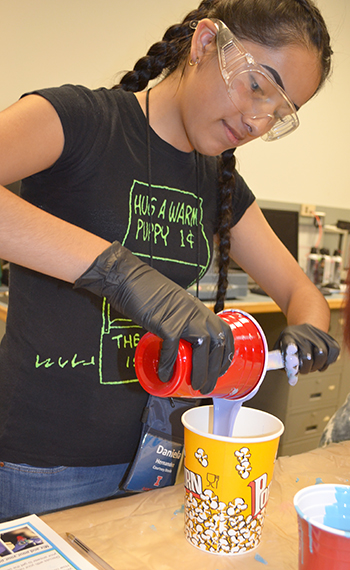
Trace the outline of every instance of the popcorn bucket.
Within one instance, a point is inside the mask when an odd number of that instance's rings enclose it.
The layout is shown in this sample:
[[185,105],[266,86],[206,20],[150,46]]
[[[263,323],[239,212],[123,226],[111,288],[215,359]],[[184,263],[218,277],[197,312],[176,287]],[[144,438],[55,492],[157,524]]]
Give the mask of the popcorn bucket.
[[[172,378],[166,383],[161,382],[157,374],[159,358],[162,340],[154,334],[146,333],[140,340],[135,351],[135,367],[137,378],[144,389],[152,395],[163,397],[209,398],[213,396],[228,399],[240,399],[253,396],[258,390],[265,376],[268,369],[284,367],[279,351],[273,351],[269,353],[266,338],[262,329],[257,321],[249,314],[240,310],[230,309],[219,312],[218,316],[228,323],[234,337],[234,354],[229,368],[226,373],[219,377],[213,391],[209,394],[202,395],[199,391],[192,389],[191,382],[192,360],[192,349],[190,343],[180,339],[178,354]],[[276,352],[278,357],[276,361]],[[268,358],[273,355],[272,359]]]
[[294,498],[294,504],[298,517],[299,539],[299,570],[349,570],[350,566],[350,487],[345,485],[321,484],[304,488],[297,493]]
[[192,545],[203,551],[224,555],[242,554],[256,548],[260,541],[279,440],[284,430],[282,422],[270,414],[257,410],[244,407],[239,410],[236,420],[232,437],[218,436],[213,434],[213,406],[203,406],[190,409],[182,415],[182,420],[185,430],[184,484],[185,488],[185,536]]

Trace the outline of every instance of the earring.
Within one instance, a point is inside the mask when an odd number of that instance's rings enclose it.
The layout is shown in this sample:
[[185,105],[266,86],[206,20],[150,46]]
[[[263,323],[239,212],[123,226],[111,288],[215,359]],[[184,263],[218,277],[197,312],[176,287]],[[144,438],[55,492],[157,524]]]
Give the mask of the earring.
[[198,56],[194,62],[192,59],[190,59],[189,64],[191,66],[199,65],[198,64],[200,60]]

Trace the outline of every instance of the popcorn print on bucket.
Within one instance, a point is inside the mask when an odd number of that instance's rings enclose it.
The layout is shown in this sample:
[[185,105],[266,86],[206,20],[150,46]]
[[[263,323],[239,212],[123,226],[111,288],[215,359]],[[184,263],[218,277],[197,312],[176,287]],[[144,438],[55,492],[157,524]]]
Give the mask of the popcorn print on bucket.
[[194,455],[199,462],[204,468],[208,467],[209,462],[208,461],[208,456],[202,448],[198,448]]
[[238,473],[242,479],[246,479],[249,477],[251,469],[252,469],[250,462],[250,458],[251,456],[249,448],[245,447],[242,447],[239,451],[235,451],[235,457],[236,455],[238,461],[238,465],[236,467],[236,471],[237,469]]
[[186,492],[185,511],[185,530],[187,539],[195,546],[205,551],[228,554],[241,553],[251,550],[259,544],[265,513],[265,508],[255,517],[251,515],[244,517],[244,511],[249,507],[242,498],[237,498],[227,504],[219,500],[213,491],[207,489],[199,496],[191,492]]

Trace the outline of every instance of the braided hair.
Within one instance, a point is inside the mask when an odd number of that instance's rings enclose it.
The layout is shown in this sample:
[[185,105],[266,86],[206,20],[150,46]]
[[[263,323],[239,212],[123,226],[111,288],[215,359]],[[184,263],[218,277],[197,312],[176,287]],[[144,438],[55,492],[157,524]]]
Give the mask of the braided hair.
[[[330,74],[332,53],[328,31],[322,16],[312,0],[203,0],[196,9],[187,14],[181,23],[173,25],[166,31],[161,41],[152,45],[145,56],[137,61],[133,70],[126,73],[112,89],[121,88],[127,91],[137,92],[145,89],[151,80],[167,76],[179,68],[184,68],[189,56],[192,38],[197,22],[204,18],[216,18],[223,21],[239,39],[252,41],[268,47],[278,48],[288,45],[302,45],[317,52],[319,56],[321,78],[318,90]],[[223,309],[228,282],[228,274],[230,243],[230,229],[232,225],[232,197],[234,193],[236,160],[235,161],[234,149],[223,152],[218,162],[219,174],[219,211],[218,230],[219,242],[217,295],[214,311],[218,312]]]

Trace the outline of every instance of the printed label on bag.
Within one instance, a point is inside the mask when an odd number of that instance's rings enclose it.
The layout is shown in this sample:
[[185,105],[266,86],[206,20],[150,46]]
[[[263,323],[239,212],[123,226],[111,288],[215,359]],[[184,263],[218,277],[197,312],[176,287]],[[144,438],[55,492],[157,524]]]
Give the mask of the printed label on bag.
[[179,464],[182,454],[183,444],[165,439],[148,431],[144,436],[136,458],[131,471],[125,484],[124,489],[132,491],[143,491],[174,485]]

